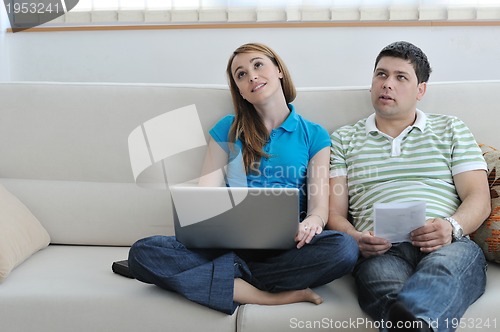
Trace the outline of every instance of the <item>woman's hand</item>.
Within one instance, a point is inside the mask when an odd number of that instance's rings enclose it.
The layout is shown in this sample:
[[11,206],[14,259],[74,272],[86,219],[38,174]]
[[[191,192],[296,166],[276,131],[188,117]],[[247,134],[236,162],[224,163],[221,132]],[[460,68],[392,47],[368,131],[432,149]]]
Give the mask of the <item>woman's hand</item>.
[[323,230],[323,220],[319,217],[315,215],[310,215],[300,223],[298,232],[295,239],[297,242],[297,248],[299,249],[305,245],[310,243],[310,242],[316,234],[320,234]]

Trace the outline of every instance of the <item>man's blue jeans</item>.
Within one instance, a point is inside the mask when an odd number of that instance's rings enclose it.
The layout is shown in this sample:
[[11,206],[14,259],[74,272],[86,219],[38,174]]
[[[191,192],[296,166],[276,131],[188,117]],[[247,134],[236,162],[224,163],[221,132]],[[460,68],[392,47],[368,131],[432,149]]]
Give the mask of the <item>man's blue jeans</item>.
[[173,237],[155,236],[140,240],[131,247],[129,254],[129,268],[136,279],[179,293],[193,301],[231,315],[239,304],[233,301],[234,279],[240,277],[263,291],[276,292],[320,286],[351,272],[358,259],[358,247],[356,241],[348,234],[327,230],[314,237],[312,242],[300,249],[265,251],[193,250],[188,249]]
[[418,318],[430,323],[434,331],[455,331],[456,323],[463,315],[469,306],[484,293],[486,281],[486,263],[484,255],[479,247],[472,241],[467,238],[462,239],[428,254],[421,253],[419,249],[406,242],[394,245],[389,251],[382,255],[368,258],[361,258],[354,270],[360,306],[374,319],[378,321],[386,320],[387,308],[397,300],[401,302]]

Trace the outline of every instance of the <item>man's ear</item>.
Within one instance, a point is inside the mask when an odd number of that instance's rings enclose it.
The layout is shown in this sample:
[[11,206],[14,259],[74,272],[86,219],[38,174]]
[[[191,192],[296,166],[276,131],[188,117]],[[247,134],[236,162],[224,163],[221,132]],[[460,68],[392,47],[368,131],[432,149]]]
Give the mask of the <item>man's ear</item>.
[[425,95],[427,84],[426,82],[421,82],[423,83],[419,83],[418,88],[417,100],[420,101],[423,97]]

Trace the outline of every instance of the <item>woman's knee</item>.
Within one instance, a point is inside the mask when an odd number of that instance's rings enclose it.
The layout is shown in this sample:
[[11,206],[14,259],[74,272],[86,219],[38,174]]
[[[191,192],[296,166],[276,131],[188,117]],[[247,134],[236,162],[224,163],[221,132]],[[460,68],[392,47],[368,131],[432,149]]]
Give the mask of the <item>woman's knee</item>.
[[134,265],[138,262],[151,255],[157,255],[159,251],[164,251],[170,249],[175,249],[179,244],[174,237],[166,236],[154,235],[156,236],[147,237],[139,240],[134,243],[129,250],[129,266]]
[[341,232],[326,230],[328,231],[324,231],[323,237],[316,242],[316,243],[312,245],[317,247],[314,249],[316,258],[323,261],[323,264],[329,265],[334,267],[333,269],[338,277],[339,276],[352,272],[353,269],[358,259],[359,253],[357,242],[349,235]]
[[131,250],[142,250],[150,248],[159,248],[157,247],[166,248],[174,248],[179,246],[180,244],[176,241],[175,237],[169,236],[156,235],[144,238],[137,241],[131,246]]
[[353,265],[357,262],[359,255],[359,248],[356,240],[351,236],[346,233],[335,231],[328,230],[328,236],[325,238],[327,246],[330,248],[331,254],[337,257],[340,256],[345,262]]

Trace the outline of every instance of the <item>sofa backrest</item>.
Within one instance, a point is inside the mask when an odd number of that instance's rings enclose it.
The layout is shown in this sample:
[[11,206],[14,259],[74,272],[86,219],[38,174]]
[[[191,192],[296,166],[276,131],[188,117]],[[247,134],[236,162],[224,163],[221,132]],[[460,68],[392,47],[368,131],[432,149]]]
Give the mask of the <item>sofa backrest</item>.
[[[221,117],[233,110],[228,88],[221,86],[206,86],[130,84],[42,83],[0,83],[0,99],[2,103],[0,111],[0,178],[2,183],[25,203],[48,230],[53,243],[70,244],[129,245],[139,238],[154,234],[173,234],[169,192],[165,190],[144,189],[135,184],[131,169],[127,143],[129,134],[144,122],[159,115],[195,103],[207,141],[209,128]],[[457,115],[469,125],[478,142],[500,147],[500,140],[495,131],[500,115],[497,111],[500,99],[500,81],[482,82],[430,83],[426,95],[419,106],[423,111]],[[330,132],[342,125],[351,123],[372,113],[368,87],[340,88],[300,88],[295,104],[297,111],[305,117],[321,124]],[[180,158],[180,170],[198,174],[202,156],[185,155]]]

